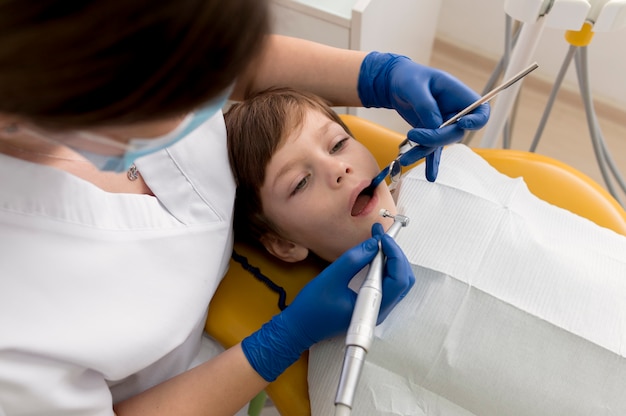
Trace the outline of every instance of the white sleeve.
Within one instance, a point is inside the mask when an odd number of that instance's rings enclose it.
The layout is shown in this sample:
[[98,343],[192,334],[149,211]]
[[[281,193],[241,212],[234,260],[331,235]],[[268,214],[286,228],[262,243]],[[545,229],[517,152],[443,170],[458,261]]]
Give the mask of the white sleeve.
[[69,416],[75,415],[88,416],[114,416],[110,391],[102,375],[92,370],[82,368],[70,363],[62,362],[50,358],[19,352],[3,351],[0,355],[0,416],[24,415]]

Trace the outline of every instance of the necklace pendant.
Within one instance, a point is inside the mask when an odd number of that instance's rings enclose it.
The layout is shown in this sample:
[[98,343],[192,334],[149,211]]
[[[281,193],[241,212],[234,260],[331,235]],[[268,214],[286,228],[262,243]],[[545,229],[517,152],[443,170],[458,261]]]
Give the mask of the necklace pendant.
[[128,170],[127,173],[127,178],[131,181],[135,181],[139,176],[139,172],[135,164],[132,164]]

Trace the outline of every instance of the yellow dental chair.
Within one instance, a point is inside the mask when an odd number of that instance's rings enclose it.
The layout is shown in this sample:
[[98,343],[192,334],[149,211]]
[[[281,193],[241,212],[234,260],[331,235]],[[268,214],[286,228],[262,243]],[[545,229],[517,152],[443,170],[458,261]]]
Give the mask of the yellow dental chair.
[[[301,288],[323,268],[324,264],[312,260],[295,264],[281,262],[262,250],[236,242],[228,273],[221,283],[211,303],[205,330],[226,348],[236,344],[280,311],[279,304],[289,304]],[[523,151],[483,148],[474,150],[502,173],[512,177],[523,177],[531,191],[540,198],[591,220],[602,226],[626,236],[626,211],[598,184],[580,172],[551,158]],[[281,415],[292,416],[310,415],[307,380],[307,353],[265,390]],[[396,156],[399,143],[404,139],[404,135],[390,130],[361,118],[349,115],[341,115],[343,120],[351,130],[355,138],[362,142],[373,152],[382,167]]]

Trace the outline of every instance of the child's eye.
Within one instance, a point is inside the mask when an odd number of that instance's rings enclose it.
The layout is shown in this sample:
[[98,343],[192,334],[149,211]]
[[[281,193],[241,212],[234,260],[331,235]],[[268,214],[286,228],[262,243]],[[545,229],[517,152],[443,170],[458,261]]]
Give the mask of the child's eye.
[[293,191],[292,194],[293,195],[299,192],[300,191],[307,185],[309,178],[310,177],[306,176],[298,182]]
[[349,139],[350,138],[344,138],[335,144],[332,148],[330,153],[332,154],[342,149],[346,144]]

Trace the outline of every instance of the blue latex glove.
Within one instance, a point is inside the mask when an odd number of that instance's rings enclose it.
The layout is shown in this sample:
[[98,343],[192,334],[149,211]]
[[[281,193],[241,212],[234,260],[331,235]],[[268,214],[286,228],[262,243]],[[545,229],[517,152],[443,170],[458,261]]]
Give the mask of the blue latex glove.
[[486,102],[471,113],[462,118],[456,123],[438,130],[441,124],[478,99],[480,96],[456,78],[447,73],[437,69],[415,63],[405,56],[387,53],[371,52],[364,59],[361,66],[358,83],[358,93],[363,105],[367,107],[378,107],[394,109],[414,128],[406,135],[411,140],[423,146],[421,150],[412,149],[410,157],[407,153],[404,166],[426,157],[426,177],[431,182],[436,179],[442,146],[460,141],[466,130],[474,130],[482,128],[488,122],[490,107]]
[[398,302],[407,294],[415,280],[408,261],[393,239],[387,235],[383,235],[382,226],[376,223],[373,229],[373,237],[346,252],[303,288],[288,307],[260,329],[243,340],[241,344],[244,353],[254,369],[267,381],[273,381],[300,357],[302,353],[318,342],[345,332],[349,326],[357,295],[348,286],[349,281],[364,267],[372,261],[378,251],[378,240],[380,240],[383,251],[387,257],[387,263],[383,277],[383,293],[379,320],[384,319]]

